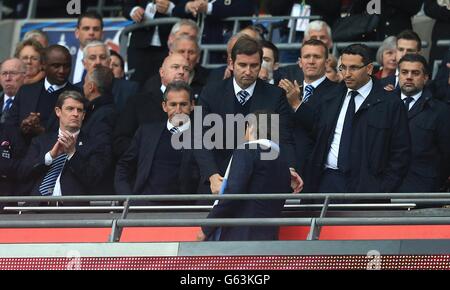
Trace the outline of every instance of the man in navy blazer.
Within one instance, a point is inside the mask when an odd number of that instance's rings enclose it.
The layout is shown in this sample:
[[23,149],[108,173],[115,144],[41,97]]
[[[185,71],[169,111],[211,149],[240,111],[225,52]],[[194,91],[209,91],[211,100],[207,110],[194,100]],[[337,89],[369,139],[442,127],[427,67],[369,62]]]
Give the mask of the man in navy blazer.
[[314,119],[314,114],[325,97],[337,87],[337,83],[330,81],[326,76],[326,64],[328,57],[328,48],[322,41],[315,39],[311,39],[303,43],[301,50],[301,57],[299,61],[301,65],[304,77],[301,85],[295,80],[283,79],[279,82],[279,86],[285,90],[288,101],[295,113],[295,123],[294,136],[296,151],[296,168],[301,175],[306,167],[307,160],[313,147],[312,130]]
[[19,167],[19,176],[25,181],[31,182],[30,194],[40,196],[59,196],[88,194],[88,189],[103,177],[105,164],[107,164],[111,154],[105,154],[103,146],[97,146],[101,141],[86,137],[80,130],[84,115],[84,98],[77,91],[66,91],[61,94],[56,102],[55,112],[59,120],[59,132],[48,132],[34,138],[26,154]]
[[23,135],[27,135],[29,137],[33,137],[40,134],[44,129],[48,131],[56,131],[58,127],[58,122],[54,110],[55,104],[58,97],[61,93],[67,90],[81,91],[68,81],[71,68],[71,57],[69,51],[64,46],[58,45],[51,45],[46,50],[44,54],[44,65],[46,73],[46,78],[36,83],[28,85],[23,85],[18,91],[13,104],[6,120],[6,124],[12,128],[17,129],[21,129]]
[[423,56],[415,54],[407,54],[399,61],[399,84],[402,92],[399,95],[407,108],[408,112],[408,121],[411,137],[412,152],[411,161],[408,172],[398,191],[401,192],[438,192],[442,187],[444,183],[450,175],[450,108],[432,96],[430,89],[424,88],[428,80],[427,63]]
[[[263,53],[260,42],[248,36],[241,36],[233,47],[231,55],[233,64],[233,77],[219,82],[214,83],[205,87],[200,97],[199,103],[202,107],[204,117],[211,113],[218,114],[222,119],[224,126],[223,149],[215,148],[211,150],[195,150],[196,158],[199,165],[202,179],[200,191],[218,193],[222,179],[233,150],[237,145],[235,123],[232,128],[226,124],[226,117],[241,114],[245,116],[257,110],[269,110],[279,115],[280,122],[279,127],[279,134],[282,154],[286,154],[290,158],[290,165],[294,168],[294,145],[292,135],[293,122],[292,117],[293,113],[287,101],[284,91],[257,78],[261,66]],[[230,144],[229,136],[230,132],[234,132],[235,144]]]
[[[139,127],[128,149],[122,156],[117,164],[115,178],[115,189],[118,194],[132,195],[172,194],[183,193],[190,194],[195,193],[198,185],[198,171],[192,151],[187,148],[177,149],[172,143],[174,139],[185,138],[193,135],[191,122],[189,116],[194,107],[194,101],[191,88],[184,81],[176,81],[169,84],[164,92],[163,109],[167,116],[166,121],[144,124]],[[152,202],[149,204],[162,204],[159,202]]]
[[[286,193],[291,191],[290,184],[290,172],[286,156],[280,155],[276,158],[265,158],[264,154],[268,154],[269,150],[279,151],[278,144],[270,140],[272,118],[269,111],[257,111],[254,119],[250,119],[246,131],[245,138],[247,142],[234,151],[226,182],[222,194],[249,194],[272,193]],[[208,218],[279,218],[285,201],[280,199],[276,200],[257,200],[247,199],[245,200],[220,200],[209,213]],[[222,241],[239,240],[278,240],[278,226],[247,226],[213,227],[203,226],[197,240],[218,240]],[[260,134],[266,130],[267,134]]]
[[391,93],[384,91],[377,81],[370,78],[373,68],[369,48],[361,44],[353,44],[343,50],[340,67],[344,80],[334,92],[326,96],[320,105],[317,117],[314,123],[315,144],[306,170],[305,191],[313,192],[391,192],[397,189],[406,174],[410,160],[410,140],[406,111],[400,100]]

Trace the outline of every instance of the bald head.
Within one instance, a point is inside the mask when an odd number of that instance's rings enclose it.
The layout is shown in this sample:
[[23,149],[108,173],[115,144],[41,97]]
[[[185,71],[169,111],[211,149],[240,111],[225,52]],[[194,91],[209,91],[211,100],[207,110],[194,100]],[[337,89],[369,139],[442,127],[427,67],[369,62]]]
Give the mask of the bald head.
[[160,69],[161,83],[165,86],[174,81],[181,81],[188,82],[189,74],[191,70],[188,62],[183,55],[177,53],[173,53],[166,57]]

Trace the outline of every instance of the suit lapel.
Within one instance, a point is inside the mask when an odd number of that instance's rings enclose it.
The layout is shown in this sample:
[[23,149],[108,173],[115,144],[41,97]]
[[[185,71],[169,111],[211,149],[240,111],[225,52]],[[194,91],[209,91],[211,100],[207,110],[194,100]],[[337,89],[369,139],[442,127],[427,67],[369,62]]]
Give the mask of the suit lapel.
[[413,118],[423,111],[426,104],[429,98],[429,97],[424,91],[420,98],[415,102],[413,106],[408,112],[408,118],[409,120]]
[[[230,113],[234,114],[234,98],[236,98],[234,90],[233,82],[233,78],[229,78],[227,81],[227,84],[225,84],[225,88],[226,90],[222,99],[222,109],[225,114],[229,114]],[[219,93],[221,92],[216,92]]]

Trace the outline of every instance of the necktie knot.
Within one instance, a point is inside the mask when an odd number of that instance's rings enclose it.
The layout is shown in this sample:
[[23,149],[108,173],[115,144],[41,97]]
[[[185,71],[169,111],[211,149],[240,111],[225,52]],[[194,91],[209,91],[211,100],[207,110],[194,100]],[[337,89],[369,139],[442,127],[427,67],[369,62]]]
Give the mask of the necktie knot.
[[242,105],[244,105],[248,99],[248,98],[250,95],[247,91],[243,90],[242,90],[237,93],[239,103]]
[[171,132],[169,133],[175,134],[180,132],[180,130],[176,127],[171,128],[169,131]]
[[55,90],[52,85],[46,90],[50,93],[56,92],[55,91]]
[[313,94],[314,88],[312,85],[307,85],[304,89],[303,103],[304,102],[308,102],[310,98]]
[[358,91],[350,91],[350,97],[353,99],[359,94]]
[[407,110],[408,112],[410,108],[410,103],[414,101],[414,98],[410,96],[409,96],[405,98],[404,101],[405,106]]

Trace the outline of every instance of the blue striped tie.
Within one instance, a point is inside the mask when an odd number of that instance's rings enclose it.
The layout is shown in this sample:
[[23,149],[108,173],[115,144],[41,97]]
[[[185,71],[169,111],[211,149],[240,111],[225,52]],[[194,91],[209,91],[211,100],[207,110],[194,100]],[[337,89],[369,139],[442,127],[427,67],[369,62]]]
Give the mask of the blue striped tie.
[[179,133],[179,129],[176,127],[171,128],[170,131],[169,129],[170,133],[174,134]]
[[307,85],[304,90],[303,102],[305,103],[308,102],[309,98],[312,96],[314,89],[315,88],[311,85]]
[[247,99],[248,98],[250,94],[246,91],[244,90],[242,90],[237,93],[239,103],[242,105],[244,105],[246,103]]
[[39,192],[44,196],[48,195],[52,195],[53,191],[54,188],[58,177],[62,171],[64,166],[67,159],[67,154],[62,154],[55,159],[54,159],[51,165],[50,169],[45,176],[39,188]]
[[47,92],[52,93],[56,90],[52,87],[54,86],[50,86],[47,90]]
[[13,101],[13,100],[14,99],[10,98],[6,100],[3,110],[3,112],[7,111],[11,108]]

